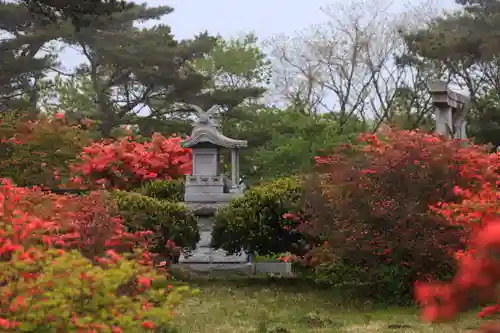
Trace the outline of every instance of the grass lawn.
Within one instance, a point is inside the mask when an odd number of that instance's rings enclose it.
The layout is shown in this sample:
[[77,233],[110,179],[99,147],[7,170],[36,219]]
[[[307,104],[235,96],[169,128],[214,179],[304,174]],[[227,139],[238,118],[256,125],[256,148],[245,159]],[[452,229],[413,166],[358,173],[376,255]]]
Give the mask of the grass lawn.
[[479,321],[475,319],[473,314],[463,317],[452,323],[433,325],[426,324],[418,318],[417,310],[402,308],[376,309],[366,305],[363,309],[342,305],[328,292],[288,286],[264,285],[246,285],[217,282],[200,285],[200,294],[186,301],[177,312],[175,322],[181,333],[269,333],[350,332],[354,333],[379,332],[454,332],[475,331],[479,326]]

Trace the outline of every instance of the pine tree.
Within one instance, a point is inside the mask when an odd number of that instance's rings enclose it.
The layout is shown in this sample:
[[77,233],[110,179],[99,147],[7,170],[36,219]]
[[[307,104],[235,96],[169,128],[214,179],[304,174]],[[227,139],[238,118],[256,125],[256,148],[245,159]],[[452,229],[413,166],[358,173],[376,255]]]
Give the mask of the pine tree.
[[44,74],[47,69],[54,64],[54,58],[52,54],[39,55],[42,48],[50,41],[56,38],[58,34],[58,27],[54,24],[48,24],[43,22],[29,12],[26,6],[19,4],[2,2],[0,4],[0,33],[4,37],[0,42],[0,110],[4,111],[10,108],[27,108],[34,112],[36,108],[37,91],[36,90],[37,82]]

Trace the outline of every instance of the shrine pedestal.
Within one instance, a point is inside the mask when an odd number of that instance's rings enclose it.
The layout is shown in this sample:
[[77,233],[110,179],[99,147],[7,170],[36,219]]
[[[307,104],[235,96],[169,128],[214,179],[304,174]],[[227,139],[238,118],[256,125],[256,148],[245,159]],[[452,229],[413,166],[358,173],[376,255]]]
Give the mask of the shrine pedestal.
[[185,266],[194,271],[201,271],[205,272],[216,271],[241,271],[245,273],[251,274],[252,270],[252,266],[247,254],[243,251],[237,255],[228,255],[225,251],[212,249],[211,245],[212,235],[213,221],[216,209],[222,206],[221,204],[206,204],[202,205],[192,205],[195,213],[201,213],[204,215],[198,215],[198,219],[200,234],[200,239],[195,250],[188,255],[182,255],[179,260],[179,264]]

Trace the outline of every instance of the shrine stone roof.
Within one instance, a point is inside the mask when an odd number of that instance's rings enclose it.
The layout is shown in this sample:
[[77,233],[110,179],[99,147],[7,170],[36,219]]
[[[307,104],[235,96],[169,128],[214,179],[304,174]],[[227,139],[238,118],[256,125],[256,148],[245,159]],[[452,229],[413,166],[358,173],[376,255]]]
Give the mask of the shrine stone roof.
[[225,136],[219,131],[217,122],[213,117],[214,113],[218,110],[219,106],[212,106],[207,112],[195,105],[190,105],[194,110],[198,112],[199,119],[194,126],[190,138],[182,142],[182,146],[186,148],[190,148],[201,143],[207,143],[226,148],[233,149],[245,148],[249,145],[246,140],[236,140]]
[[186,148],[190,148],[200,143],[210,143],[217,146],[233,149],[245,148],[249,145],[246,140],[237,140],[229,138],[225,136],[214,128],[206,127],[204,128],[196,128],[194,129],[190,138],[182,142],[182,146]]
[[470,104],[470,97],[460,93],[451,90],[445,82],[441,81],[433,81],[429,83],[429,90],[433,98],[433,103],[436,105],[442,105],[445,107],[449,106],[457,110],[460,106]]

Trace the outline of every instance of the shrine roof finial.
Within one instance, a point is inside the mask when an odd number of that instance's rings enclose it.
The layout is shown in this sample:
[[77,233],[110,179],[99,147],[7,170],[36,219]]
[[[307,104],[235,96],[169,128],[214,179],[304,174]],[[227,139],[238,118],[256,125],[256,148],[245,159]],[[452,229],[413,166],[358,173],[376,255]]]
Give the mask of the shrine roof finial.
[[245,148],[249,145],[246,140],[237,140],[226,137],[218,130],[218,122],[214,119],[215,113],[222,108],[218,105],[214,105],[206,111],[196,105],[186,105],[198,113],[199,118],[194,124],[194,126],[190,138],[186,140],[182,143],[183,147],[189,148],[201,143],[209,143],[214,145],[232,149]]

